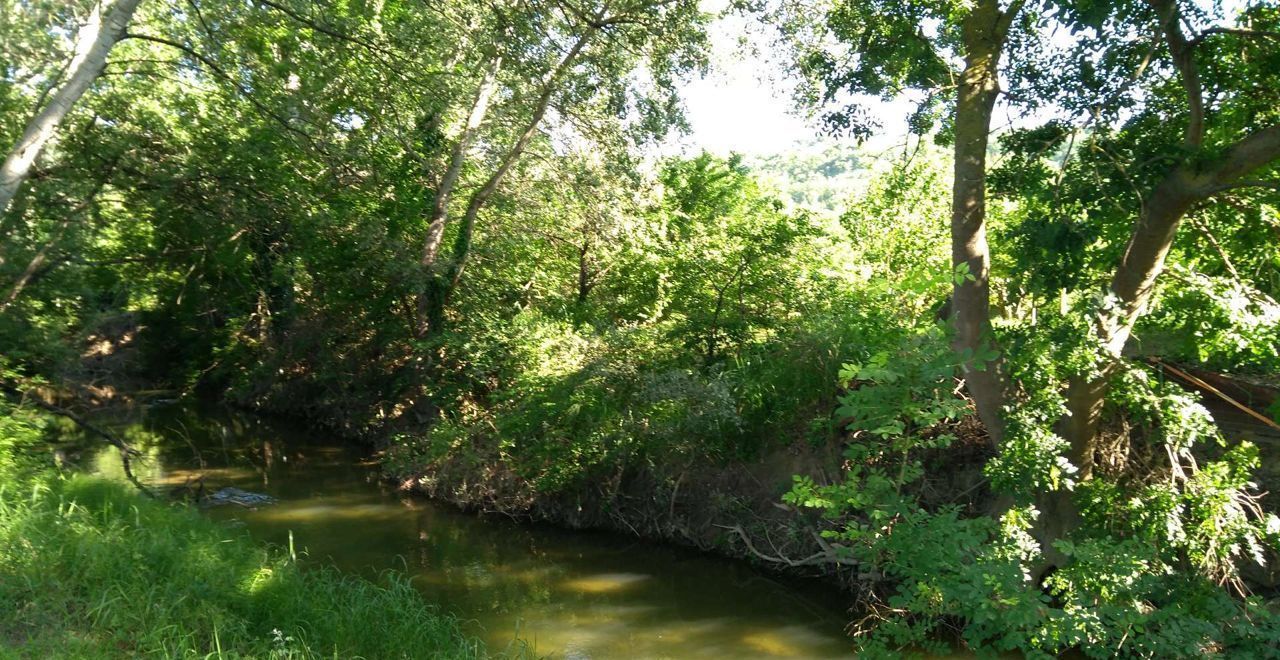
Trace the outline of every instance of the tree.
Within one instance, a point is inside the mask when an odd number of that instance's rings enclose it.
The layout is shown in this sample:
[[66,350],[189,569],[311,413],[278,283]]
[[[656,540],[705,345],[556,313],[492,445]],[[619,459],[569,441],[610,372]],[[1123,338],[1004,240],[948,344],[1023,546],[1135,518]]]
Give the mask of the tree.
[[[1000,59],[1009,43],[1017,50],[1007,75],[1019,102],[1037,107],[1056,104],[1085,116],[1089,124],[1141,106],[1121,79],[1152,86],[1153,100],[1142,116],[1170,107],[1169,89],[1155,79],[1167,72],[1177,77],[1187,124],[1180,145],[1152,142],[1145,151],[1166,150],[1153,161],[1168,168],[1160,178],[1150,180],[1124,255],[1115,269],[1109,289],[1115,303],[1098,316],[1094,331],[1109,355],[1118,356],[1150,296],[1181,219],[1199,203],[1242,185],[1271,186],[1267,181],[1248,181],[1250,174],[1266,168],[1278,157],[1276,126],[1240,126],[1241,116],[1265,122],[1256,105],[1235,98],[1241,84],[1271,89],[1256,73],[1233,80],[1244,71],[1263,72],[1270,59],[1260,48],[1275,41],[1275,12],[1263,6],[1252,8],[1241,17],[1241,27],[1205,24],[1190,38],[1183,33],[1185,23],[1211,20],[1197,9],[1191,15],[1175,1],[1129,2],[1110,11],[1097,6],[1049,3],[1017,24],[1021,1],[1002,9],[995,2],[978,2],[953,11],[949,4],[852,2],[840,3],[828,16],[827,27],[853,60],[852,66],[840,65],[842,53],[821,49],[805,50],[798,62],[824,100],[831,102],[844,92],[890,95],[914,88],[926,94],[911,126],[930,129],[936,105],[947,100],[952,113],[941,135],[954,141],[955,175],[952,199],[952,252],[956,283],[952,301],[955,318],[955,347],[964,359],[966,384],[985,427],[997,444],[1005,426],[1000,414],[1009,397],[991,334],[990,261],[985,220],[986,159],[994,104],[1000,93]],[[1099,373],[1074,379],[1067,390],[1070,414],[1063,418],[1062,431],[1072,445],[1071,458],[1087,478],[1111,365]],[[1044,44],[1031,33],[1033,19],[1046,26],[1062,20],[1080,35],[1065,60],[1078,64],[1061,68],[1062,55],[1038,56]],[[1212,64],[1215,77],[1208,90],[1196,58],[1226,39],[1252,56],[1226,55],[1238,71],[1228,75],[1224,64]],[[1229,116],[1223,130],[1237,134],[1208,147],[1205,142],[1212,111],[1205,99],[1221,103]],[[832,126],[866,131],[857,107],[851,106],[826,116]],[[1059,147],[1071,132],[1058,130],[1052,143],[1035,148]],[[935,33],[925,33],[925,19],[939,22]],[[963,58],[964,68],[953,72],[948,62]],[[1135,172],[1125,170],[1120,176],[1131,182]],[[1110,39],[1116,32],[1130,38]]]
[[44,93],[48,101],[43,99],[0,168],[0,217],[4,216],[23,182],[27,179],[36,160],[48,143],[55,138],[64,119],[75,104],[101,74],[107,63],[107,57],[114,45],[123,38],[140,0],[116,0],[109,4],[104,0],[95,4],[85,23],[81,26],[77,34],[72,59],[66,64],[64,78]]
[[[1100,370],[1072,378],[1067,395],[1069,414],[1062,426],[1071,447],[1071,461],[1081,469],[1081,479],[1092,474],[1098,432],[1109,383],[1137,321],[1147,308],[1182,220],[1198,206],[1226,192],[1243,187],[1277,188],[1275,179],[1251,180],[1252,175],[1266,171],[1280,160],[1280,117],[1266,111],[1270,99],[1249,94],[1241,82],[1273,90],[1280,80],[1274,77],[1275,46],[1280,43],[1280,32],[1275,31],[1280,13],[1257,5],[1240,16],[1242,27],[1211,23],[1212,18],[1174,0],[1151,0],[1116,11],[1112,28],[1128,33],[1146,33],[1159,40],[1161,58],[1175,84],[1155,90],[1160,99],[1142,110],[1144,114],[1157,112],[1171,105],[1176,107],[1182,126],[1181,144],[1168,144],[1166,127],[1155,128],[1148,122],[1131,122],[1137,141],[1158,142],[1166,150],[1160,167],[1148,173],[1131,233],[1108,286],[1107,299],[1094,320],[1094,332],[1105,357]],[[1132,52],[1132,44],[1089,45],[1106,59],[1123,59],[1122,51]],[[1186,26],[1201,23],[1194,35],[1186,35]],[[1174,92],[1182,95],[1181,104],[1169,98]],[[1082,23],[1092,17],[1076,15]],[[1129,163],[1135,171],[1143,163]]]
[[[444,330],[446,305],[459,283],[468,260],[478,217],[542,129],[547,114],[554,109],[560,121],[570,125],[598,103],[615,116],[638,110],[644,129],[661,134],[675,121],[673,77],[698,65],[697,45],[703,38],[700,26],[705,19],[693,1],[632,0],[589,10],[572,2],[536,3],[496,14],[493,32],[478,40],[486,69],[469,100],[469,106],[453,137],[448,162],[433,189],[434,199],[420,261],[426,280],[417,302],[417,333],[421,338]],[[487,162],[479,162],[471,152],[480,129],[492,113],[508,124],[495,134]],[[460,212],[450,204],[464,170],[473,168],[479,175]],[[641,92],[621,73],[633,70],[641,62],[646,62],[655,83],[648,92]],[[443,252],[447,227],[457,224],[449,253]],[[503,86],[505,102],[494,106],[491,102],[499,86]]]
[[779,200],[763,192],[738,155],[723,159],[704,153],[692,159],[668,161],[659,174],[663,194],[657,211],[653,251],[662,256],[657,264],[662,314],[677,320],[676,335],[692,348],[700,349],[704,364],[712,364],[743,346],[766,335],[804,295],[805,264],[813,262],[810,240],[820,233],[806,212],[787,213]]
[[[925,95],[910,123],[913,130],[924,133],[933,128],[939,107],[947,109],[945,136],[953,144],[954,168],[951,215],[951,245],[955,279],[951,303],[954,326],[954,348],[962,355],[965,383],[994,446],[998,447],[1004,428],[1002,413],[1006,398],[1001,362],[991,330],[990,291],[990,262],[986,218],[986,162],[994,108],[1000,93],[1000,63],[1023,6],[1022,0],[1014,0],[1004,7],[998,0],[978,0],[972,3],[924,2],[881,2],[877,0],[846,0],[835,5],[814,35],[808,8],[782,6],[784,34],[799,42],[798,67],[811,84],[810,100],[831,103],[848,93],[889,97],[913,89]],[[872,125],[856,103],[825,115],[831,128],[868,136]]]

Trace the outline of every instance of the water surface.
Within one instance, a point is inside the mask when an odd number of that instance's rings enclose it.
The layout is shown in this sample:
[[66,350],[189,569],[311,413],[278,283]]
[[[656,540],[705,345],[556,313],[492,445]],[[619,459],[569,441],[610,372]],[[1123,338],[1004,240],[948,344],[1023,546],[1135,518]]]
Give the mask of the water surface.
[[[540,656],[574,658],[848,658],[852,644],[843,632],[846,599],[823,583],[770,576],[745,563],[600,532],[580,532],[516,522],[502,517],[470,515],[420,497],[397,492],[379,479],[378,466],[334,438],[290,424],[225,410],[172,405],[142,408],[111,426],[145,454],[133,467],[141,480],[167,489],[203,476],[207,489],[233,486],[278,497],[279,503],[254,510],[230,505],[207,510],[208,515],[245,526],[255,538],[286,547],[290,537],[307,562],[329,562],[342,569],[367,575],[392,568],[406,571],[428,599],[465,620],[467,629],[499,651],[520,638]],[[122,477],[117,453],[102,449],[84,457],[99,472]]]

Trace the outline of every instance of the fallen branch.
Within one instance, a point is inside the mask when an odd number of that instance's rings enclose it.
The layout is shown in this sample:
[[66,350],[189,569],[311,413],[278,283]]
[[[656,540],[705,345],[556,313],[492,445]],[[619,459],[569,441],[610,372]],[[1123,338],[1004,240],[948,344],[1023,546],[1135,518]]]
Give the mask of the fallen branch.
[[1154,364],[1168,371],[1176,376],[1213,394],[1262,423],[1276,430],[1280,430],[1280,425],[1273,420],[1234,399],[1200,378],[1176,368],[1155,357],[1149,357],[1148,360]]

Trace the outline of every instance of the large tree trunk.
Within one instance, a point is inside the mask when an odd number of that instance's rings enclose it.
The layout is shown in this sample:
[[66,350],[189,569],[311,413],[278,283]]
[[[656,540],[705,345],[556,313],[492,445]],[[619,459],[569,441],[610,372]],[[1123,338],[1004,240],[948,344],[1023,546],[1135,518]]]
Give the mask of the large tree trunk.
[[1110,378],[1133,327],[1150,297],[1181,220],[1197,199],[1183,171],[1175,171],[1147,197],[1123,258],[1115,273],[1109,290],[1112,304],[1099,313],[1095,321],[1095,331],[1105,352],[1106,361],[1096,378],[1074,376],[1068,386],[1067,405],[1070,415],[1063,421],[1063,435],[1071,444],[1069,460],[1079,469],[1078,479],[1089,479],[1092,475],[1095,441]]
[[1009,25],[1021,6],[1016,2],[1002,13],[994,0],[983,0],[976,4],[962,26],[966,54],[965,67],[960,80],[955,115],[954,176],[951,227],[953,264],[964,276],[955,283],[952,300],[953,317],[955,328],[954,349],[967,357],[963,362],[965,382],[993,445],[998,446],[1003,434],[1002,408],[1006,399],[1000,359],[986,360],[982,356],[996,347],[991,333],[989,275],[990,261],[985,222],[986,157],[994,105],[999,93],[998,69]]
[[17,143],[9,153],[0,171],[0,216],[4,215],[17,192],[30,173],[36,159],[48,143],[54,138],[61,123],[71,109],[103,71],[111,48],[123,37],[140,0],[118,0],[108,9],[104,0],[96,6],[77,35],[73,58],[67,68],[67,80],[51,92],[46,104],[40,108],[28,123]]

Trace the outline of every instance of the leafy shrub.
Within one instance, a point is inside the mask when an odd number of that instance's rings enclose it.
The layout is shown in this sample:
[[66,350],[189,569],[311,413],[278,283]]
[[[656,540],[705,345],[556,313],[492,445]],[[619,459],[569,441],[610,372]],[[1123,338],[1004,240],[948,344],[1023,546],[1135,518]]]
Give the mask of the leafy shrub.
[[[1065,444],[1051,427],[1063,410],[1058,379],[1091,363],[1079,341],[1061,341],[1069,324],[1011,337],[1017,352],[1009,370],[1025,390],[1017,409],[1009,411],[1008,437],[986,469],[993,485],[1013,502],[999,515],[972,515],[956,504],[927,507],[912,487],[924,474],[921,452],[952,441],[945,424],[966,414],[965,403],[956,397],[954,356],[947,351],[941,333],[926,330],[907,337],[898,349],[846,367],[841,378],[848,385],[837,413],[852,432],[843,480],[826,486],[801,477],[783,500],[821,513],[832,546],[883,579],[874,586],[882,598],[860,625],[860,650],[874,656],[894,656],[905,647],[944,650],[938,640],[954,625],[969,648],[1050,657],[1074,647],[1090,657],[1198,657],[1209,653],[1240,657],[1275,657],[1280,639],[1280,618],[1257,597],[1242,596],[1223,586],[1238,583],[1240,562],[1263,560],[1280,545],[1280,520],[1258,508],[1249,475],[1258,467],[1258,449],[1242,442],[1197,465],[1190,451],[1206,440],[1221,441],[1207,413],[1195,399],[1132,368],[1118,378],[1113,415],[1125,415],[1149,430],[1128,438],[1127,461],[1154,461],[1131,471],[1124,462],[1102,468],[1103,475],[1076,484],[1073,467],[1061,456]],[[1047,573],[1036,493],[1068,491],[1083,522],[1054,544],[1059,567]]]

